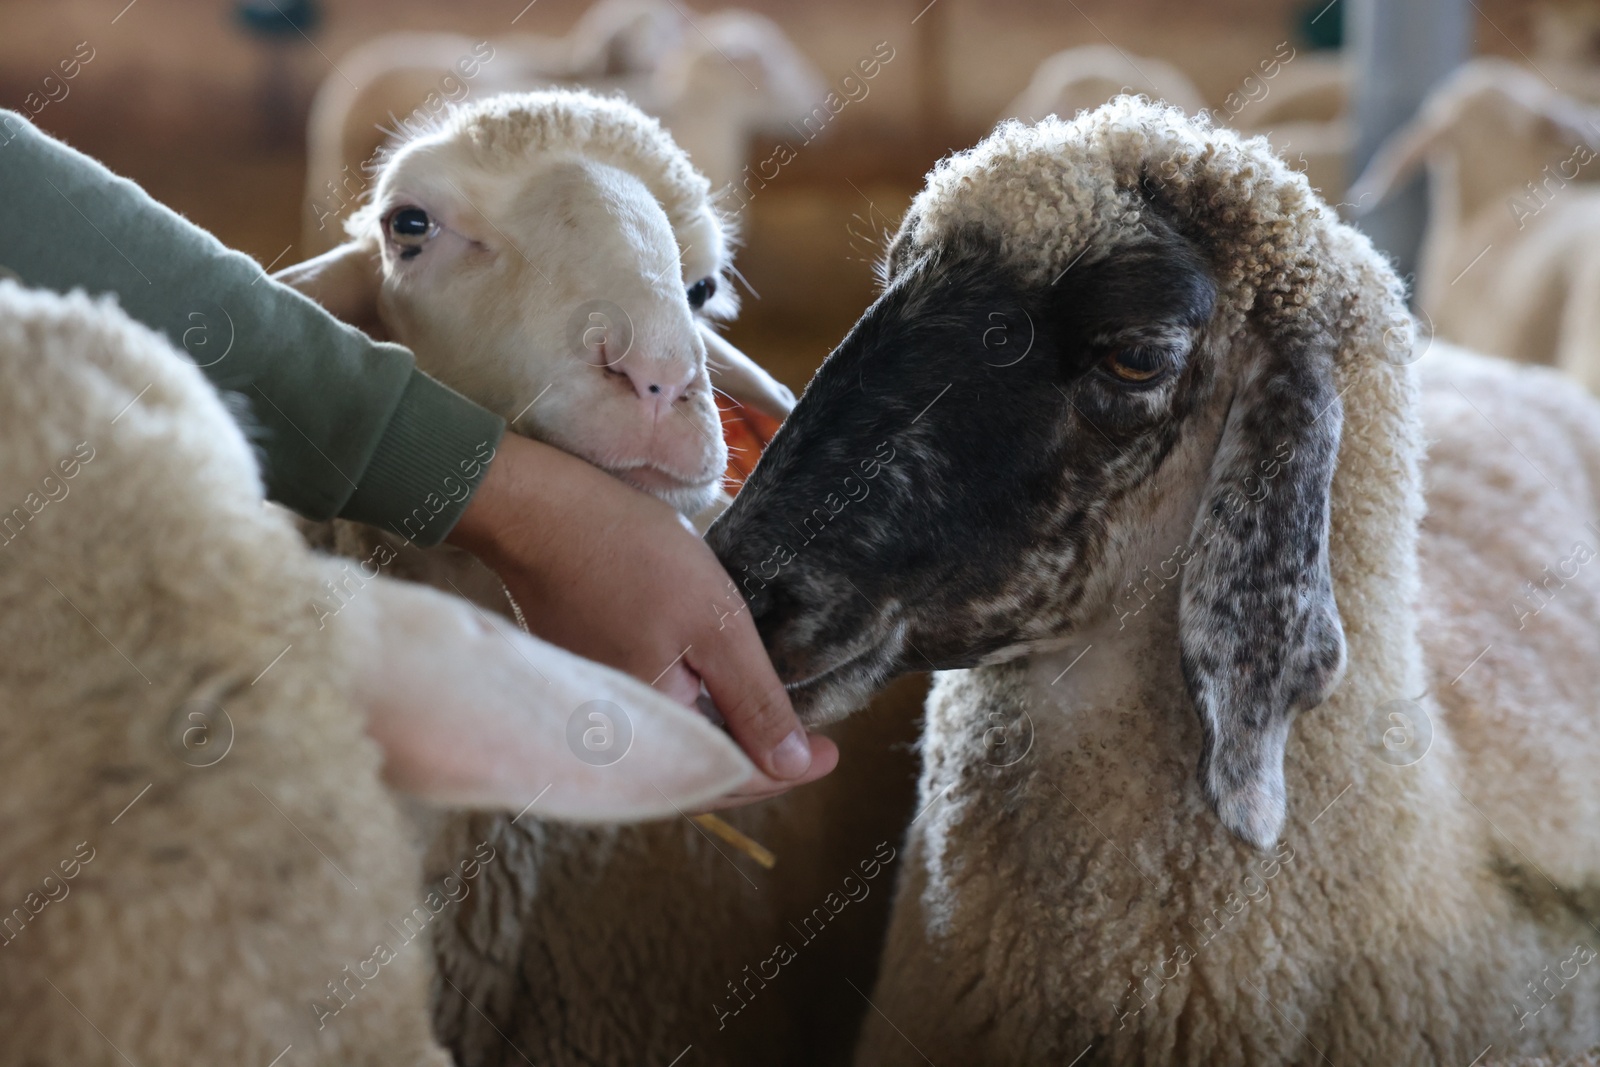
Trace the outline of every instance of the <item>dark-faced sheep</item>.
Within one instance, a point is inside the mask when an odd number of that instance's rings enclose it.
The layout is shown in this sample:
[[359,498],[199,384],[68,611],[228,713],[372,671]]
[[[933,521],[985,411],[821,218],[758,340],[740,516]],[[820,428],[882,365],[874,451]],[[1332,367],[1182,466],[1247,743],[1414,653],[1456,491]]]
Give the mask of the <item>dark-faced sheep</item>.
[[[885,290],[819,371],[734,504],[707,535],[739,583],[802,716],[816,723],[848,714],[883,680],[929,661],[942,669],[929,702],[919,805],[859,1063],[923,1063],[1469,1063],[1484,1053],[1587,1048],[1600,1039],[1600,788],[1593,770],[1600,755],[1600,602],[1594,577],[1600,408],[1550,370],[1522,369],[1436,345],[1424,355],[1391,267],[1259,139],[1249,140],[1126,97],[1070,123],[1008,124],[932,171],[888,252]],[[873,471],[870,495],[846,495]]]

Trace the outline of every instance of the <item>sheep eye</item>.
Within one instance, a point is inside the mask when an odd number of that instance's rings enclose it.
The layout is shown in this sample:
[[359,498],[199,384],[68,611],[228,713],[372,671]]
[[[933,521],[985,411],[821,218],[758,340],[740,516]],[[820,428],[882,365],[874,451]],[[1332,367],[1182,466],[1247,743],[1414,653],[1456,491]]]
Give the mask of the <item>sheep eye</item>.
[[688,288],[687,293],[689,303],[692,309],[700,309],[710,299],[715,295],[717,284],[715,277],[709,276],[697,281]]
[[1159,349],[1144,347],[1129,347],[1116,350],[1104,357],[1101,366],[1118,381],[1140,385],[1152,384],[1166,377],[1171,368],[1171,362],[1167,353]]
[[436,232],[437,226],[424,210],[414,207],[396,209],[389,217],[387,227],[392,240],[401,247],[401,258],[411,258],[420,253],[423,243]]

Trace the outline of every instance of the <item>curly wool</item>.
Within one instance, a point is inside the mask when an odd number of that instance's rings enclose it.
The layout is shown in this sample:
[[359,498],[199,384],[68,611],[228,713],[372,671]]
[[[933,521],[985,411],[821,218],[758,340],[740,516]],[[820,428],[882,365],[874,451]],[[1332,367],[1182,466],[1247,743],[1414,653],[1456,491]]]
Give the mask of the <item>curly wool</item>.
[[[1260,302],[1283,315],[1286,326],[1297,308],[1312,318],[1298,328],[1356,330],[1358,322],[1318,316],[1325,294],[1349,291],[1378,259],[1368,240],[1344,226],[1312,190],[1304,175],[1284,164],[1265,137],[1248,137],[1139,97],[1125,96],[1069,122],[1053,116],[1033,126],[1007,120],[977,146],[939,162],[914,200],[901,232],[914,248],[931,247],[973,227],[998,240],[1002,256],[1026,285],[1052,281],[1079,261],[1093,262],[1117,241],[1142,231],[1148,200],[1164,206],[1181,232],[1208,250],[1220,296],[1240,319]],[[1346,337],[1341,355],[1374,344],[1397,355],[1410,351],[1413,331],[1398,282],[1390,276],[1382,302],[1388,306],[1377,335],[1364,331]]]

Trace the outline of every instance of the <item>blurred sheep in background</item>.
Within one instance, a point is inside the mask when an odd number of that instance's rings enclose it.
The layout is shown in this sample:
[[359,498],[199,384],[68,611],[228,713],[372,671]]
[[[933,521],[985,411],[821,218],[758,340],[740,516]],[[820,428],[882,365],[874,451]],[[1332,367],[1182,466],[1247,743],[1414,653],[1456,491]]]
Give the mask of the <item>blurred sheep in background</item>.
[[1557,91],[1537,73],[1505,60],[1483,57],[1463,66],[1432,94],[1418,116],[1387,141],[1350,194],[1360,213],[1380,204],[1422,167],[1427,170],[1431,209],[1415,289],[1416,307],[1440,337],[1512,359],[1559,366],[1593,389],[1600,389],[1600,189],[1593,182],[1600,145],[1600,113]]
[[322,253],[342,241],[342,221],[372,183],[376,162],[388,141],[432,124],[453,104],[502,92],[564,86],[619,93],[662,122],[716,189],[734,181],[745,164],[753,137],[778,133],[807,117],[826,92],[821,75],[772,20],[752,12],[728,9],[693,20],[669,0],[603,0],[587,10],[572,31],[562,38],[520,34],[478,40],[451,33],[398,33],[374,37],[343,58],[316,94],[308,126],[306,202],[302,252]]
[[1122,93],[1141,94],[1173,105],[1192,115],[1204,107],[1204,98],[1187,74],[1171,63],[1147,56],[1133,57],[1109,45],[1089,45],[1059,51],[1038,64],[1026,89],[1006,106],[999,118],[1015,118],[1025,122],[1035,122],[1053,114],[1069,120],[1080,111],[1091,110]]

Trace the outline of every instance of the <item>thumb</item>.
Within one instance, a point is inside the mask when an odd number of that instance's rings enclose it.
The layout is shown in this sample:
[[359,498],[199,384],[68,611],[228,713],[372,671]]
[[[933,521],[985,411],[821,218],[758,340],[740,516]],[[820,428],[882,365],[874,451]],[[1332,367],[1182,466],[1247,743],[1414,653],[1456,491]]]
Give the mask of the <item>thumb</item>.
[[747,754],[772,778],[786,780],[802,777],[810,767],[812,756],[810,743],[770,662],[747,611],[725,616],[719,629],[711,629],[694,644],[685,658],[700,676],[727,724],[728,729]]

